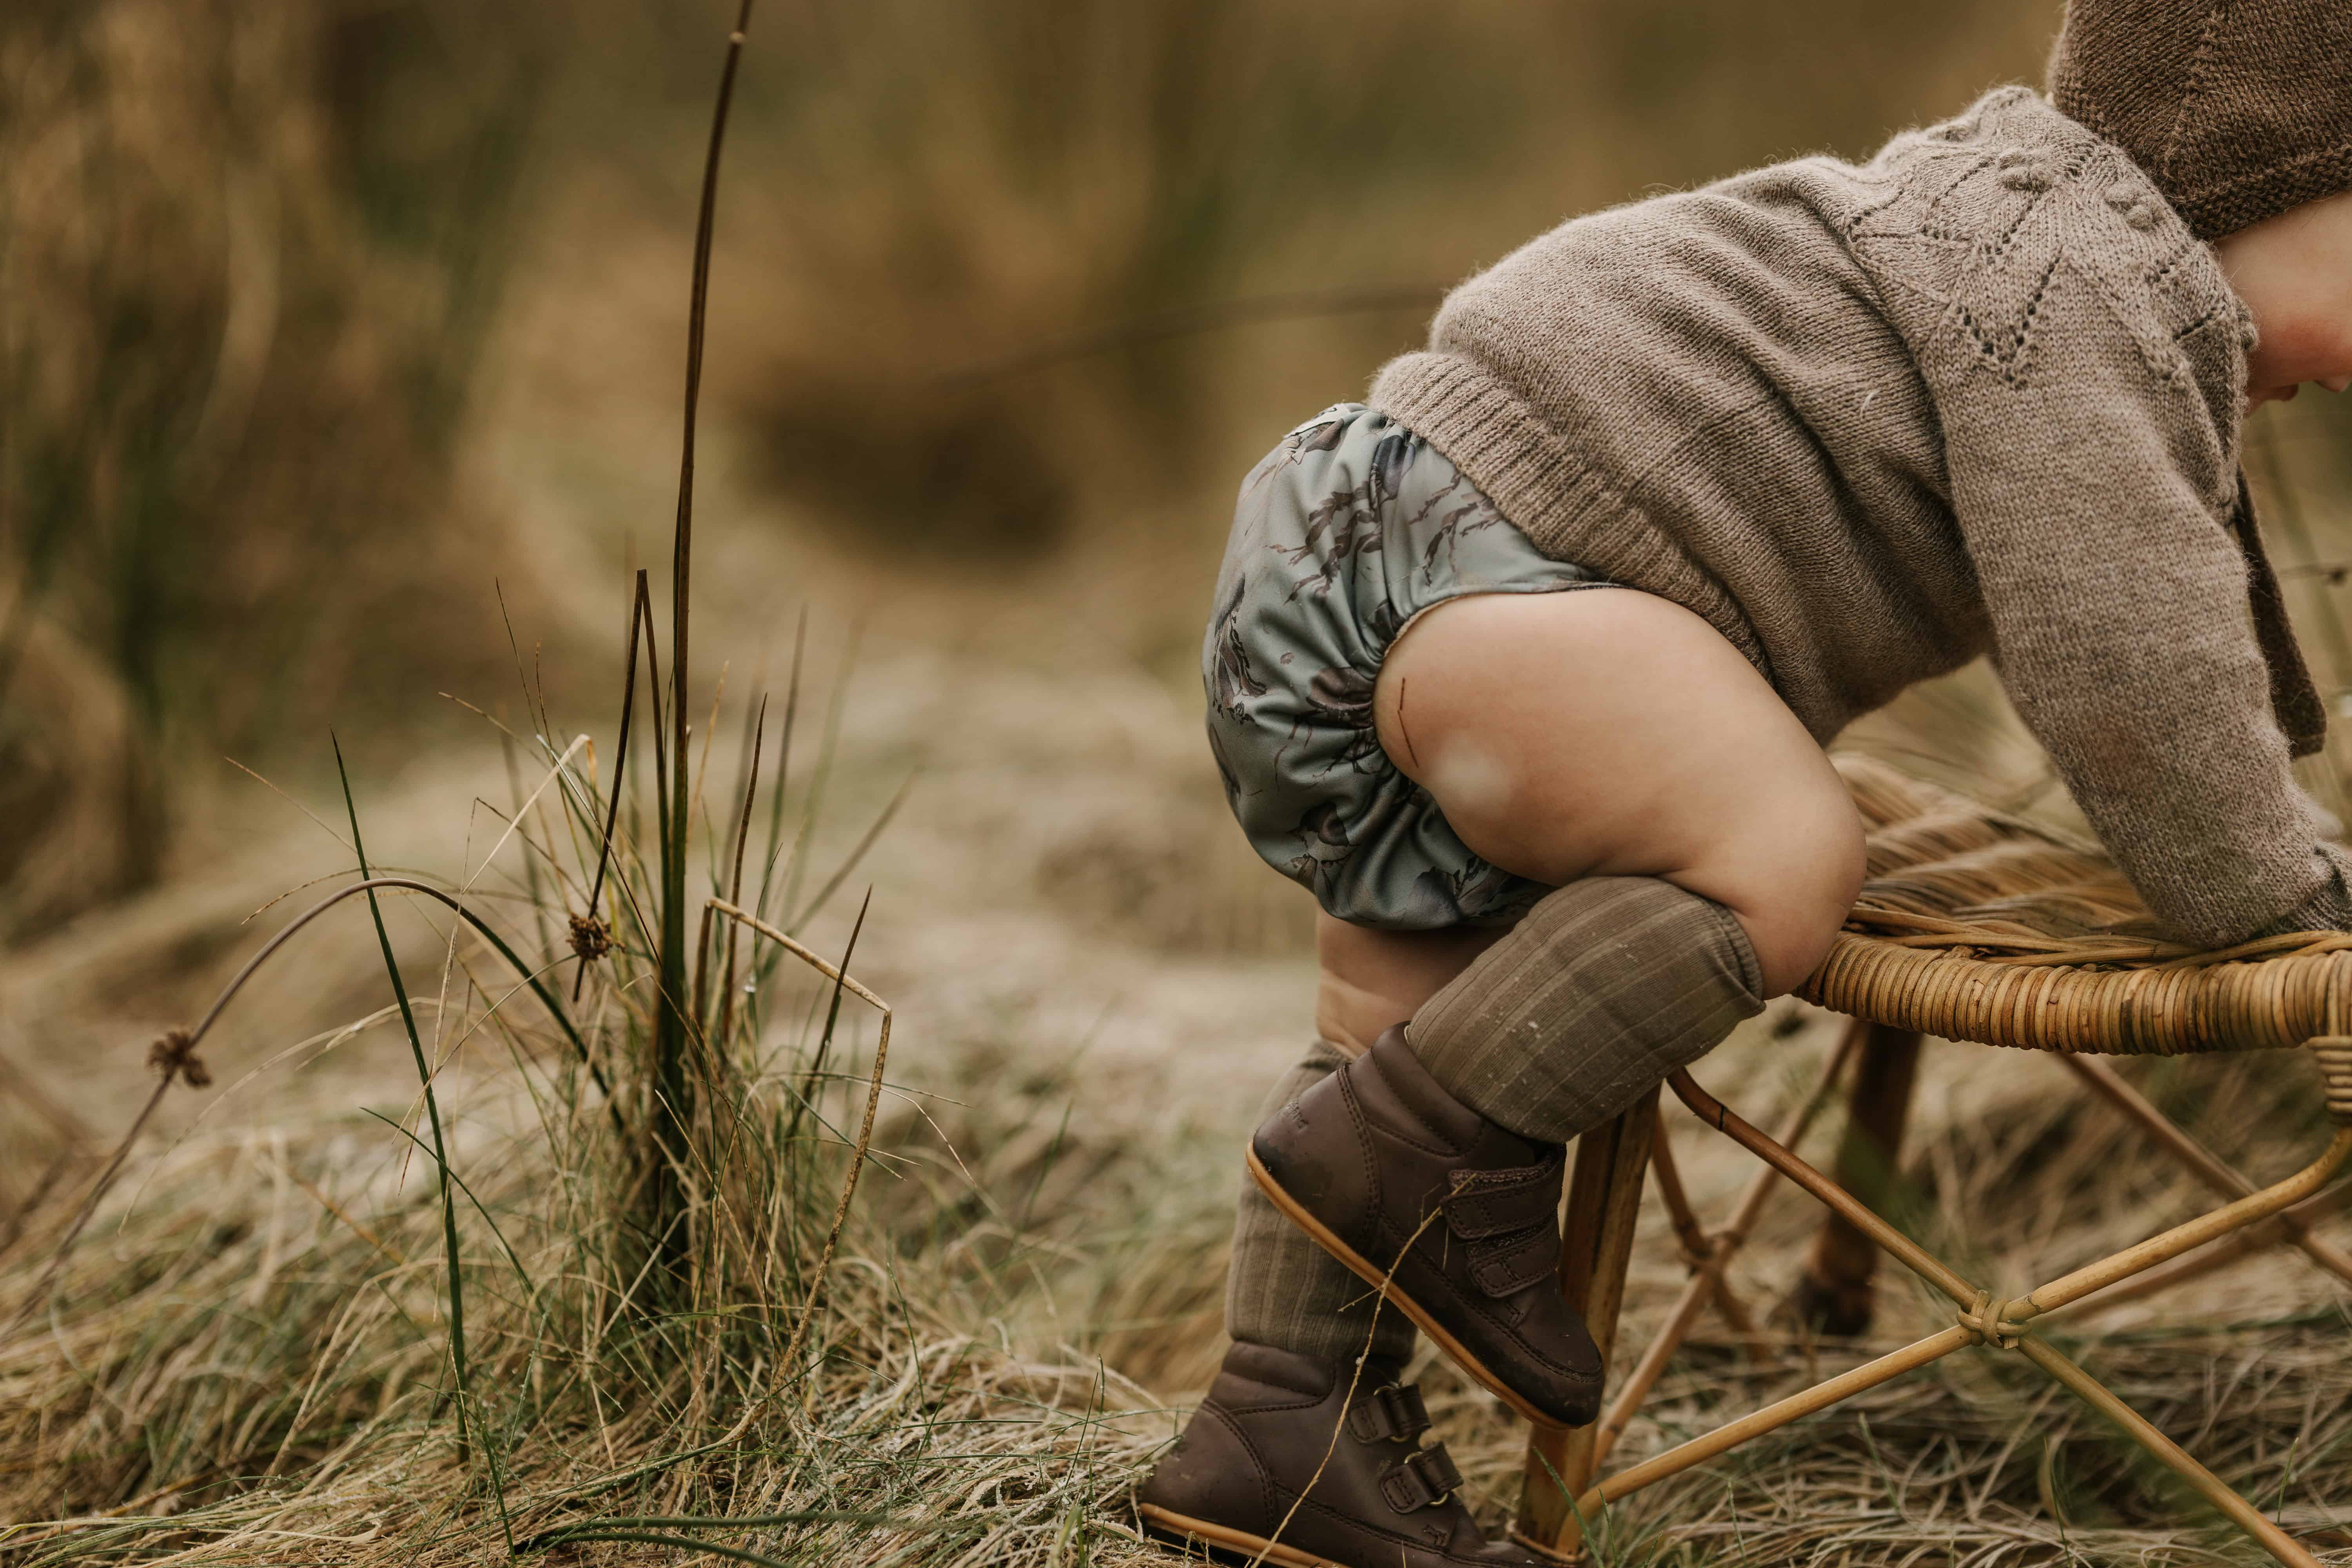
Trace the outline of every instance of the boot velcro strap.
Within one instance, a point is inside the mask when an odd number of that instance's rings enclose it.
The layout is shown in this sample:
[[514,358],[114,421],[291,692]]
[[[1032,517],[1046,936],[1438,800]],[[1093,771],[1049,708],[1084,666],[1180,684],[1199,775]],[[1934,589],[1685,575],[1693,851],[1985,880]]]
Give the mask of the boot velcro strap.
[[1449,1173],[1453,1187],[1440,1202],[1447,1226],[1458,1237],[1475,1239],[1555,1223],[1560,1194],[1564,1159],[1557,1154],[1536,1165],[1498,1170],[1458,1170]]
[[1367,1443],[1392,1439],[1412,1440],[1430,1428],[1432,1423],[1418,1386],[1391,1384],[1374,1390],[1359,1399],[1349,1410],[1348,1420],[1349,1430],[1359,1440]]
[[1446,1500],[1464,1479],[1441,1444],[1414,1451],[1381,1474],[1380,1489],[1384,1500],[1398,1513],[1409,1512]]
[[1468,1251],[1471,1277],[1484,1293],[1494,1298],[1507,1297],[1537,1283],[1551,1279],[1558,1271],[1560,1250],[1559,1236],[1549,1226],[1539,1230],[1530,1229],[1516,1237],[1471,1243]]

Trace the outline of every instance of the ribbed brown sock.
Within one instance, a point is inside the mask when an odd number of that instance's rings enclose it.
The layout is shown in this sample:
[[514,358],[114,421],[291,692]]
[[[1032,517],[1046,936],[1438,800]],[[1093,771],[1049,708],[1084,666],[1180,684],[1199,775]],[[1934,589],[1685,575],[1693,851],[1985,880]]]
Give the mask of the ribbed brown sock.
[[[1373,1311],[1373,1290],[1275,1207],[1253,1180],[1244,1178],[1227,1283],[1227,1329],[1231,1337],[1334,1362],[1351,1362],[1361,1353],[1401,1360],[1412,1351],[1416,1331],[1398,1309],[1385,1303]],[[1261,1123],[1346,1063],[1346,1056],[1328,1042],[1318,1041],[1275,1088],[1255,1119]]]
[[1736,916],[1718,903],[1654,878],[1593,878],[1566,886],[1539,900],[1519,924],[1422,1007],[1407,1028],[1410,1044],[1434,1079],[1465,1105],[1514,1132],[1538,1142],[1562,1143],[1621,1113],[1670,1074],[1717,1045],[1738,1022],[1761,1011],[1760,975],[1751,946]]

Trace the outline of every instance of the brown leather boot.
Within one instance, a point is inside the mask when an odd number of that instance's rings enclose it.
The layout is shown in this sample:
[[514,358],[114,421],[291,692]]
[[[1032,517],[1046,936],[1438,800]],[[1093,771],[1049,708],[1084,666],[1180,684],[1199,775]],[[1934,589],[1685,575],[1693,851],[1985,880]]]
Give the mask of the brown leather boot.
[[1556,1279],[1561,1246],[1556,1219],[1565,1163],[1561,1147],[1528,1142],[1453,1100],[1425,1071],[1398,1028],[1269,1119],[1252,1138],[1250,1173],[1277,1207],[1356,1274],[1379,1288],[1468,1373],[1529,1419],[1549,1426],[1580,1426],[1595,1419],[1603,1371],[1587,1328],[1563,1300]]
[[1297,1568],[1536,1568],[1537,1560],[1520,1547],[1486,1541],[1454,1491],[1461,1479],[1442,1446],[1418,1447],[1430,1423],[1416,1386],[1397,1384],[1401,1363],[1367,1359],[1361,1368],[1236,1341],[1201,1408],[1136,1496],[1136,1510],[1148,1530]]

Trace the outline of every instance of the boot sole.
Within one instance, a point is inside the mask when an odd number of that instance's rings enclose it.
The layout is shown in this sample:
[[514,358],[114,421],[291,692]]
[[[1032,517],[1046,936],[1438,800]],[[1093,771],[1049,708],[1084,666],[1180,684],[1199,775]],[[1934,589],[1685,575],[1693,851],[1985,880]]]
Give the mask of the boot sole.
[[1149,1523],[1168,1533],[1192,1538],[1212,1546],[1292,1568],[1348,1568],[1343,1564],[1305,1552],[1273,1540],[1181,1514],[1151,1504],[1137,1504],[1137,1513]]
[[1398,1308],[1419,1329],[1429,1336],[1463,1372],[1535,1425],[1553,1429],[1570,1429],[1574,1425],[1543,1413],[1496,1374],[1381,1270],[1361,1257],[1287,1194],[1261,1163],[1253,1147],[1244,1152],[1250,1176],[1279,1211],[1320,1247]]

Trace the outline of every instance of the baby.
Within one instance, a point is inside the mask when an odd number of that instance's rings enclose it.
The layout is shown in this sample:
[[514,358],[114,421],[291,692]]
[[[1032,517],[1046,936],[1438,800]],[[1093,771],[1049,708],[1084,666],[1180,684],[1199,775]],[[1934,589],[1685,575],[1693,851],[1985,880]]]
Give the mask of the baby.
[[1386,365],[1368,395],[1299,426],[1244,481],[1204,652],[1210,736],[1234,812],[1258,850],[1319,900],[1318,1043],[1276,1088],[1252,1144],[1228,1289],[1232,1348],[1203,1406],[1137,1499],[1149,1527],[1288,1562],[1412,1568],[1532,1561],[1477,1531],[1402,1368],[1418,1326],[1470,1375],[1535,1422],[1591,1421],[1604,1369],[1555,1282],[1564,1143],[1625,1110],[1805,976],[1825,953],[1863,879],[1862,829],[1822,745],[1909,685],[1990,654],[2016,707],[2154,914],[2190,942],[2352,924],[2347,859],[2289,776],[2325,726],[2262,550],[2239,460],[2242,416],[2255,403],[2352,379],[2352,14],[2340,0],[2074,0],[2042,95],[2011,87],[1855,165],[1811,157],[1577,219],[1531,242],[1450,296],[1423,351]]

